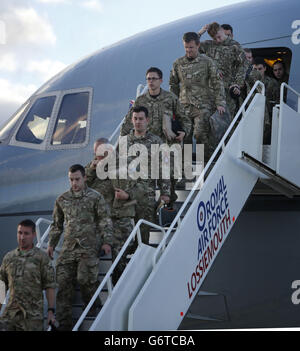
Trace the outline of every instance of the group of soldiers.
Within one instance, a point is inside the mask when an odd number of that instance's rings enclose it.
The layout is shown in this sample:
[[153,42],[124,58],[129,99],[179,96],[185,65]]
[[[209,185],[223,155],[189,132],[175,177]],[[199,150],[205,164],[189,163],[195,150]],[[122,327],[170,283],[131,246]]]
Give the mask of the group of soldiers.
[[[79,164],[72,165],[68,171],[70,190],[59,196],[55,202],[47,252],[43,252],[33,245],[36,234],[35,225],[31,220],[24,220],[19,223],[17,230],[18,248],[10,252],[4,257],[0,270],[0,278],[10,290],[10,296],[3,314],[0,319],[0,330],[43,330],[43,298],[42,291],[45,290],[48,304],[48,322],[53,324],[58,321],[60,330],[72,330],[72,302],[76,283],[80,286],[83,302],[87,305],[98,287],[99,256],[101,252],[105,254],[111,253],[114,260],[139,219],[156,222],[156,186],[160,191],[159,202],[173,204],[177,197],[175,192],[176,180],[173,173],[169,179],[160,178],[156,181],[148,177],[136,179],[117,177],[112,180],[109,176],[100,179],[97,172],[98,166],[103,164],[116,152],[120,154],[120,150],[114,150],[106,138],[98,138],[94,144],[94,159],[84,167]],[[232,37],[232,28],[228,25],[220,25],[215,22],[205,26],[198,32],[188,32],[183,35],[183,43],[185,55],[174,62],[171,70],[169,82],[170,92],[162,89],[163,73],[158,67],[150,67],[146,73],[148,91],[137,98],[127,114],[121,127],[120,136],[127,136],[127,147],[139,144],[144,145],[151,155],[151,144],[190,144],[195,140],[197,144],[204,144],[204,162],[208,161],[216,145],[210,125],[210,116],[217,111],[221,116],[226,112],[233,118],[241,102],[258,79],[266,85],[267,106],[265,117],[265,126],[270,126],[270,105],[279,100],[279,85],[276,80],[267,76],[265,60],[258,58],[253,59],[251,49],[244,50]],[[113,284],[117,283],[127,264],[126,255],[136,249],[136,242],[131,242],[112,276]],[[61,250],[57,259],[55,272],[51,261],[63,232],[64,236]],[[273,66],[274,74],[277,79],[284,79],[281,67],[282,61],[277,61]],[[141,236],[144,243],[149,244],[149,226],[141,225]],[[90,314],[96,314],[102,306],[99,297],[91,309]],[[212,39],[200,43],[200,38],[207,31]],[[116,173],[123,171],[117,165]],[[152,160],[148,157],[149,169]],[[265,140],[269,138],[268,131]]]

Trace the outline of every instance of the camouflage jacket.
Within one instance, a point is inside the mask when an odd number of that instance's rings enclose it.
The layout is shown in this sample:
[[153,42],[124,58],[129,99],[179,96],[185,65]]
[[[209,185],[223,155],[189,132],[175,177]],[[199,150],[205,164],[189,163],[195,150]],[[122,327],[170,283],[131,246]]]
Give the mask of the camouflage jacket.
[[[162,163],[161,161],[150,163],[154,159],[158,159],[159,155],[158,150],[163,143],[160,137],[147,131],[144,136],[134,136],[134,130],[131,130],[127,136],[123,136],[122,139],[126,138],[127,143],[128,163],[128,176],[132,178],[132,179],[138,177],[138,183],[142,183],[146,190],[147,194],[152,196],[155,194],[156,180],[161,193],[161,195],[166,195],[170,196],[170,179],[164,179],[161,177],[162,173]],[[145,153],[147,149],[147,160],[145,155],[135,156],[140,152],[140,148],[146,147]],[[145,167],[144,167],[145,173],[140,169],[144,166],[139,163],[143,163]],[[123,151],[119,150],[119,154]],[[132,151],[132,155],[128,153]],[[166,162],[170,162],[169,158]],[[153,179],[150,175],[154,175]]]
[[235,45],[239,46],[239,47],[241,46],[240,43],[229,36],[227,36],[227,38],[221,43],[224,45],[230,46]]
[[[279,88],[279,98],[280,96],[280,88],[282,83],[284,83],[288,84],[289,80],[289,74],[288,74],[285,72],[283,76],[279,79],[273,78],[278,82]],[[288,93],[287,89],[284,89],[284,92],[283,101],[287,102],[286,101],[287,97],[287,93]]]
[[[241,99],[244,100],[247,96],[257,80],[258,80],[262,81],[262,77],[260,72],[254,68],[252,64],[248,64],[248,66],[245,77],[244,85],[242,86],[241,93]],[[260,86],[257,88],[257,92],[261,92],[261,90]]]
[[114,190],[112,186],[111,180],[109,178],[105,179],[99,179],[97,176],[96,169],[91,167],[91,161],[85,168],[85,173],[87,178],[86,182],[87,186],[95,190],[101,194],[104,198],[105,201],[108,205],[111,210],[113,202],[114,200]]
[[163,130],[163,115],[169,115],[172,120],[174,116],[180,123],[186,135],[190,134],[191,126],[191,122],[189,118],[186,114],[178,99],[174,94],[161,89],[160,94],[156,97],[152,97],[148,91],[144,94],[139,96],[136,100],[133,106],[129,111],[126,116],[121,128],[120,134],[123,136],[129,134],[133,127],[131,119],[132,117],[132,110],[134,106],[144,106],[148,109],[149,113],[150,121],[148,127],[148,131],[159,136],[165,143],[166,139]]
[[49,246],[56,247],[62,233],[64,232],[64,237],[63,248],[69,250],[73,250],[77,243],[82,249],[95,250],[97,254],[101,244],[112,244],[112,236],[113,232],[112,225],[111,216],[109,208],[101,194],[94,190],[87,187],[79,194],[75,194],[71,189],[60,196],[56,200],[53,213],[53,222],[50,229],[49,238]]
[[260,72],[258,70],[254,69],[253,65],[250,64],[246,72],[245,79],[246,83],[249,85],[250,91],[251,89],[257,80],[258,80],[262,81],[262,77]]
[[[178,96],[181,103],[193,105],[200,109],[204,107],[213,105],[225,107],[226,104],[225,99],[225,92],[223,83],[216,66],[212,59],[207,56],[199,53],[195,59],[190,60],[185,56],[178,59],[174,62],[173,67],[170,74],[170,78],[169,82],[171,91]],[[210,87],[214,87],[213,91]]]
[[242,87],[244,82],[246,72],[248,65],[244,51],[240,45],[235,45],[233,39],[228,37],[223,43],[218,43],[213,40],[208,40],[200,43],[199,52],[208,56],[214,60],[219,70],[222,75],[225,89],[229,88],[232,84],[236,84]]
[[270,77],[265,75],[262,81],[265,85],[265,91],[266,99],[277,104],[278,102],[279,104],[280,88],[279,84],[276,79]]
[[289,74],[288,74],[285,72],[283,76],[282,75],[281,79],[277,79],[275,78],[279,84],[280,86],[283,82],[288,84],[289,78]]
[[266,109],[268,112],[270,120],[271,120],[272,116],[272,109],[274,105],[279,103],[280,97],[280,86],[276,79],[270,77],[265,75],[262,81],[264,83],[265,87],[266,105]]
[[4,318],[13,318],[18,311],[22,312],[25,319],[39,320],[43,319],[43,290],[56,287],[55,280],[54,270],[47,254],[38,248],[35,247],[30,250],[24,252],[18,248],[6,254],[3,260],[0,270],[0,280],[2,280],[10,291],[9,296],[9,300],[3,315]]
[[[240,43],[229,36],[227,36],[227,37],[222,43],[222,45],[231,46],[231,45],[235,45],[240,46]],[[202,35],[201,35],[198,33],[199,38],[201,38]],[[205,40],[208,42],[212,41],[214,40]]]
[[[97,176],[96,169],[91,167],[91,163],[85,167],[87,179],[86,184],[91,188],[97,191],[102,194],[111,211],[111,216],[113,220],[126,217],[134,217],[136,213],[136,207],[141,199],[144,198],[146,191],[144,183],[138,183],[137,181],[130,179],[119,179],[118,174],[116,179],[99,179]],[[115,188],[119,188],[125,191],[129,196],[128,200],[115,199]]]

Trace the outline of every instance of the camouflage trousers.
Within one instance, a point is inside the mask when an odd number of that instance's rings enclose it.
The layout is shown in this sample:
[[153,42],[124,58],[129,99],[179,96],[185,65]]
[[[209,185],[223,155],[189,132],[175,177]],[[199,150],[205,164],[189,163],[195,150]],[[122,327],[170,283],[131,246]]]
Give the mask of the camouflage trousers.
[[211,132],[210,124],[209,120],[211,115],[215,112],[216,108],[209,104],[205,105],[200,109],[199,109],[193,105],[185,104],[184,106],[186,114],[187,114],[193,123],[193,127],[191,132],[189,136],[185,138],[184,144],[192,144],[192,137],[194,137],[197,144],[204,144],[204,160],[206,164],[210,157],[214,153],[215,144],[212,140],[214,139]]
[[[136,208],[135,224],[136,223],[141,219],[144,219],[152,223],[157,223],[155,194],[154,190],[146,196],[145,197],[145,201],[143,202],[139,202]],[[140,227],[142,243],[149,244],[150,230],[151,228],[147,225],[143,224]]]
[[[84,303],[84,307],[88,304],[95,292],[99,284],[98,280],[99,266],[99,259],[94,252],[90,252],[76,246],[73,251],[68,250],[62,251],[57,260],[56,267],[56,280],[58,285],[58,289],[56,297],[56,319],[58,320],[61,330],[72,330],[72,306],[75,289],[77,284],[79,285],[82,299]],[[100,298],[95,301],[93,308],[100,307],[101,303]]]
[[[176,201],[178,197],[175,190],[176,190],[176,184],[178,181],[178,174],[180,174],[180,170],[182,175],[183,173],[183,160],[182,145],[178,143],[173,143],[165,141],[164,142],[171,148],[175,146],[180,148],[180,150],[182,157],[182,162],[179,163],[177,158],[174,156],[174,152],[170,152],[168,159],[169,159],[168,164],[169,162],[169,171],[168,175],[170,179],[170,203],[172,204]],[[175,150],[177,150],[176,147]],[[164,156],[164,154],[161,155]]]
[[43,320],[38,320],[28,319],[24,318],[24,315],[22,311],[13,311],[13,313],[9,313],[11,312],[6,310],[5,317],[0,317],[0,331],[42,331],[44,330],[43,325]]
[[[128,217],[122,218],[112,218],[113,222],[114,233],[113,237],[112,256],[112,261],[114,261],[118,255],[122,248],[125,242],[131,233],[134,227],[132,218]],[[128,261],[126,257],[129,254],[134,252],[136,248],[136,244],[133,240],[127,248],[121,258],[113,273],[112,278],[113,283],[115,286],[122,273],[126,267]]]
[[229,87],[228,89],[225,89],[226,97],[226,103],[228,112],[230,113],[231,121],[233,120],[235,116],[239,109],[240,104],[240,100],[239,98],[237,99],[232,98],[229,91]]

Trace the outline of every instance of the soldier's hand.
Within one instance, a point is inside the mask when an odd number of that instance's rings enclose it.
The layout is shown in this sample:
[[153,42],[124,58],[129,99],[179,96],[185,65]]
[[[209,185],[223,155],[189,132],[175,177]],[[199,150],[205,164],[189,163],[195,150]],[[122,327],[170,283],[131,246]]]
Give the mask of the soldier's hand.
[[208,28],[209,25],[207,24],[203,26],[198,33],[199,35],[200,36],[206,32]]
[[225,108],[222,106],[217,106],[217,109],[220,115],[221,115],[225,112]]
[[182,142],[184,138],[185,134],[185,132],[181,131],[178,132],[179,135],[175,138],[177,141]]
[[233,93],[236,95],[240,95],[240,87],[237,85],[231,85],[229,89],[233,88]]
[[162,195],[160,198],[161,201],[162,199],[165,203],[169,203],[170,201],[170,200],[169,196],[165,195]]
[[53,311],[48,311],[48,325],[50,325],[50,322],[54,325],[56,321],[55,319],[55,315],[54,315]]
[[101,248],[101,250],[105,250],[104,251],[107,256],[111,251],[111,246],[107,244],[103,244]]
[[53,259],[53,250],[54,252],[53,247],[49,246],[48,246],[47,251],[48,256],[52,259]]
[[96,158],[91,162],[90,166],[91,167],[89,168],[96,169],[97,165],[99,162],[100,161]]
[[123,190],[118,188],[115,188],[115,199],[127,200],[129,198],[129,194]]

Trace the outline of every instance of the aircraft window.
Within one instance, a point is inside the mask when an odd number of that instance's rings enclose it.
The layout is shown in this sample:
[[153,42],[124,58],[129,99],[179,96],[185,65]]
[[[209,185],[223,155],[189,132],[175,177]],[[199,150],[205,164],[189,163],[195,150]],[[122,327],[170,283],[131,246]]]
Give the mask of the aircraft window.
[[0,131],[0,140],[2,140],[6,139],[9,135],[11,131],[20,117],[23,113],[29,104],[29,102],[28,102],[11,118],[10,118],[2,128]]
[[51,142],[52,145],[79,144],[84,143],[86,138],[87,120],[88,113],[89,93],[87,92],[76,93],[68,94],[63,97]]
[[46,96],[48,97],[43,97],[35,101],[35,102],[29,111],[21,126],[16,135],[16,140],[18,141],[32,143],[37,144],[41,144],[44,140],[49,122],[54,104],[56,96]]

